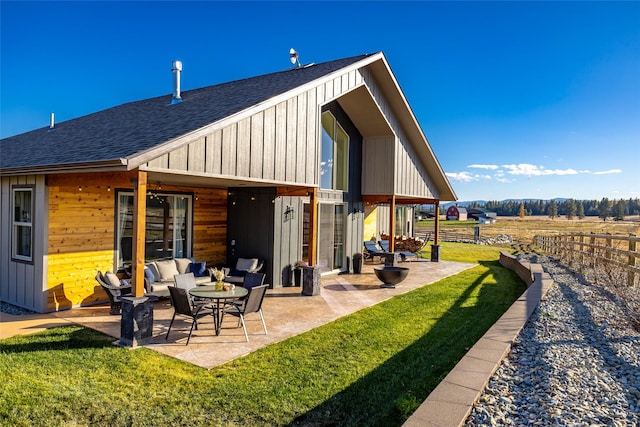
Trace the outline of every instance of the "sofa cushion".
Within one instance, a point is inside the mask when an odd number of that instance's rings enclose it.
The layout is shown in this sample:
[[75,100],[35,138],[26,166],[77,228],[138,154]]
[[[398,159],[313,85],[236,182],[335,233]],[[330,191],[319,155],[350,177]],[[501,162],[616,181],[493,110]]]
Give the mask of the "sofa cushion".
[[228,276],[240,277],[244,277],[248,271],[244,270],[232,269],[234,270],[231,270]]
[[176,262],[172,259],[168,259],[170,260],[154,261],[160,274],[160,281],[165,281],[169,280],[173,281],[175,275],[180,274],[177,268]]
[[236,270],[253,271],[257,267],[258,263],[258,259],[256,258],[247,259],[243,258],[238,258],[236,266]]
[[207,277],[209,276],[206,268],[206,262],[193,262],[188,265],[187,272],[193,273],[195,277]]
[[187,258],[175,258],[174,260],[179,274],[184,274],[190,272],[187,270],[191,262],[191,260]]
[[107,271],[104,276],[107,283],[113,286],[119,287],[121,286],[121,282],[117,275],[109,271]]

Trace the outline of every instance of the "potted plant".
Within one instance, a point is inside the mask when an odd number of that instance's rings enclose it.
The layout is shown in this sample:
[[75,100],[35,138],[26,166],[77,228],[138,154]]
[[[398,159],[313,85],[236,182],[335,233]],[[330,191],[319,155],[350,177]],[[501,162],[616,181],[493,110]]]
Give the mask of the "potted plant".
[[354,253],[352,258],[353,262],[353,270],[354,274],[360,274],[362,269],[363,259],[363,254],[361,253]]
[[301,286],[301,281],[302,267],[308,265],[306,261],[300,260],[299,260],[294,263],[293,268],[294,278],[294,282],[295,286]]

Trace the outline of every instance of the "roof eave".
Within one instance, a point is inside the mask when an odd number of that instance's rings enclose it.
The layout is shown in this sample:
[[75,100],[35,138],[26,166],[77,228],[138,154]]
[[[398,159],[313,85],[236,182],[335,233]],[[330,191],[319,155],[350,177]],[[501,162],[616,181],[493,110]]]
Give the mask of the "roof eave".
[[23,167],[5,168],[0,168],[0,176],[35,175],[58,173],[100,172],[113,171],[127,171],[127,160],[122,158],[118,159],[94,162],[90,162],[44,165]]

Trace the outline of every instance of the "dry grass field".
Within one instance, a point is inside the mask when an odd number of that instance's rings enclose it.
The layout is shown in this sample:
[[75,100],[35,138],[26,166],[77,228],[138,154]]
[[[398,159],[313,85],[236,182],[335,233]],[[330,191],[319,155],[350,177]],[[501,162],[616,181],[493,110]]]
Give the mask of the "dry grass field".
[[[564,217],[552,219],[547,216],[529,216],[522,219],[518,217],[499,217],[495,224],[480,225],[480,237],[493,237],[503,234],[511,235],[514,241],[523,242],[531,242],[534,236],[538,234],[556,234],[572,232],[593,233],[601,234],[608,233],[619,235],[631,235],[640,236],[640,217],[635,215],[627,217],[624,221],[614,221],[610,219],[606,221],[596,217],[587,217],[583,219],[568,220]],[[478,224],[474,221],[454,221],[440,220],[441,229],[455,231],[473,233],[473,227]],[[416,225],[417,235],[433,230],[433,220],[419,221]]]

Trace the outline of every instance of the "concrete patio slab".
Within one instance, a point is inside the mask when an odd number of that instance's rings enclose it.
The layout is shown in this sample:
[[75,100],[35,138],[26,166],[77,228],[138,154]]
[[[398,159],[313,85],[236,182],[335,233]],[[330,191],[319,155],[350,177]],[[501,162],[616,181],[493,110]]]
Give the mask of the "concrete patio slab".
[[[258,315],[247,315],[247,327],[250,341],[246,343],[242,329],[237,327],[237,319],[231,316],[225,317],[220,335],[215,335],[212,321],[206,317],[200,321],[198,330],[194,330],[189,345],[185,345],[190,325],[190,320],[177,317],[170,332],[169,339],[165,340],[173,309],[167,300],[158,301],[154,308],[153,341],[145,347],[208,369],[241,357],[268,345],[305,332],[377,303],[456,274],[475,266],[474,264],[442,261],[436,263],[425,260],[405,262],[401,265],[411,268],[408,277],[394,289],[382,288],[373,270],[376,264],[364,264],[362,274],[337,274],[322,277],[321,293],[314,296],[301,296],[301,287],[288,287],[269,290],[262,305],[269,335],[265,335]],[[3,313],[0,337],[5,338],[16,334],[36,332],[39,318],[43,329],[48,325],[55,326],[73,322],[103,332],[116,338],[120,337],[120,316],[109,315],[108,305],[101,305],[36,316],[12,316],[6,320]]]

